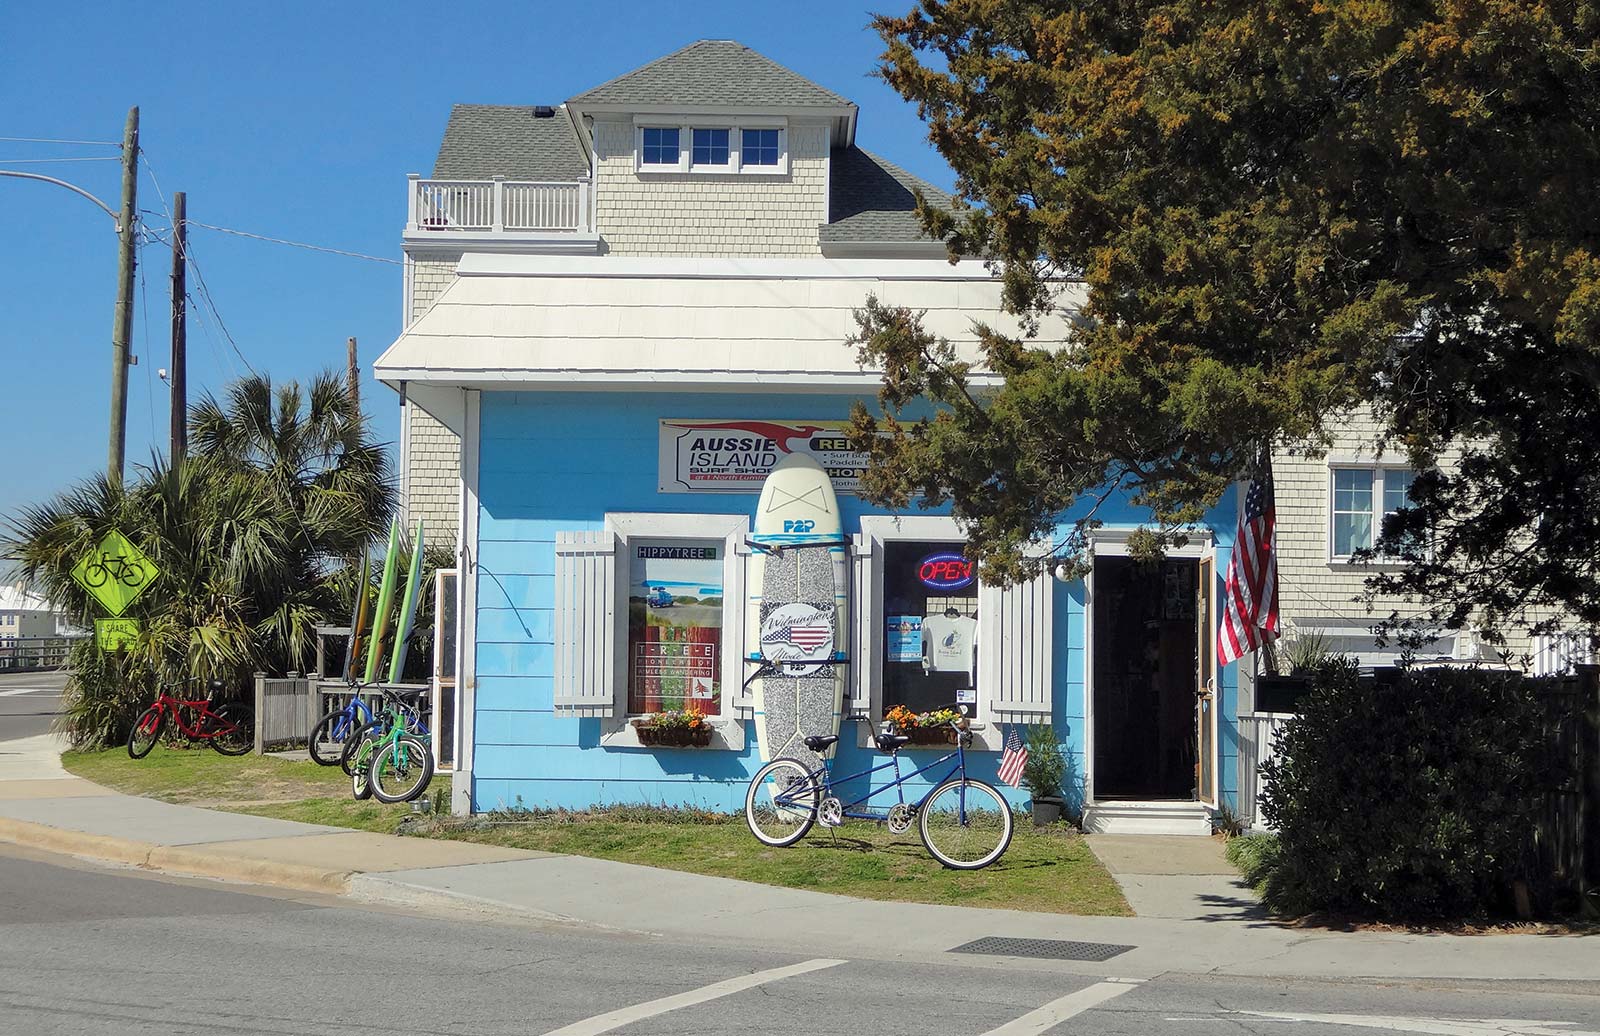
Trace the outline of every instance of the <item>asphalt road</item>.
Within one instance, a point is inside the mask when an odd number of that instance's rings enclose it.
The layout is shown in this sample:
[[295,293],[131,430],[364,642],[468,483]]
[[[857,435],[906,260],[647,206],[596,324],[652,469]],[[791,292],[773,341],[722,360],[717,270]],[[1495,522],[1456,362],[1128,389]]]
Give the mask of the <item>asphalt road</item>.
[[[1136,984],[1068,974],[1051,964],[952,955],[935,961],[817,959],[782,951],[779,932],[770,951],[754,952],[538,924],[365,908],[334,899],[111,870],[0,845],[0,1032],[99,1034],[159,1033],[300,1034],[448,1033],[589,1036],[596,1034],[905,1034],[909,1036],[1020,1036],[1024,1033],[1171,1034],[1253,1033],[1326,1036],[1376,1030],[1467,1036],[1591,1036],[1600,1031],[1600,984],[1504,987],[1445,983],[1335,983],[1171,975]],[[886,958],[894,956],[893,933],[884,933]]]
[[58,672],[39,673],[12,673],[0,674],[0,741],[46,733],[59,710],[61,691],[65,683],[65,674]]

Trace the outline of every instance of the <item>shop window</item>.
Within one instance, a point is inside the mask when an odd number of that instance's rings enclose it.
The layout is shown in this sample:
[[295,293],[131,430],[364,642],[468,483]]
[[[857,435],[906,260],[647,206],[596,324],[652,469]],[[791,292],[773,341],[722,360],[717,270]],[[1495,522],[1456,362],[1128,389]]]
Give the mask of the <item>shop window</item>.
[[633,715],[694,707],[708,717],[724,714],[721,666],[727,598],[724,583],[726,545],[722,539],[635,538],[628,540],[627,655],[627,711]]
[[[735,719],[734,707],[747,704],[742,698],[743,558],[739,553],[749,526],[747,516],[619,513],[606,515],[605,529],[557,533],[555,548],[554,641],[554,704],[557,714],[611,719],[613,732],[627,733],[626,717],[693,707],[709,718]],[[742,735],[727,743],[718,746],[742,748]],[[604,743],[629,746],[627,740]]]
[[883,552],[884,607],[883,666],[883,710],[901,705],[919,713],[957,703],[977,706],[978,586],[973,564],[962,556],[959,543],[922,540],[903,540],[886,542]]

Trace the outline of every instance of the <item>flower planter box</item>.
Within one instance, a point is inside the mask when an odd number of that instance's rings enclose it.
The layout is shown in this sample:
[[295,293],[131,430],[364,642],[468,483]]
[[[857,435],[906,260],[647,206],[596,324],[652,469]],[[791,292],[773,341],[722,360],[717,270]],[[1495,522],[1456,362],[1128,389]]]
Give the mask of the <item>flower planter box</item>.
[[641,745],[652,747],[709,747],[713,732],[710,726],[704,726],[697,730],[685,728],[667,728],[659,729],[634,723],[634,728]]
[[910,745],[956,745],[957,732],[946,724],[937,727],[929,728],[909,727],[901,729],[901,734],[910,738]]

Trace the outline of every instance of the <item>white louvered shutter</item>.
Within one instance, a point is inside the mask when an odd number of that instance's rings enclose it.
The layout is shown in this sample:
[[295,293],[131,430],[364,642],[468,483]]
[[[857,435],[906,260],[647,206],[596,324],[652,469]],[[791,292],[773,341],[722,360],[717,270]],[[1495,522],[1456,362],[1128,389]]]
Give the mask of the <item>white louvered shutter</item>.
[[848,651],[849,671],[846,713],[849,717],[870,718],[874,713],[874,691],[881,685],[883,616],[881,582],[877,577],[879,557],[872,538],[864,533],[853,536],[853,547],[850,565],[851,579]]
[[978,690],[988,703],[988,718],[994,722],[1050,724],[1053,707],[1053,579],[1047,571],[1036,579],[1004,590],[981,586],[979,595]]
[[625,660],[619,656],[625,641],[618,632],[617,537],[609,531],[558,532],[555,551],[554,706],[559,716],[606,717],[614,714],[618,691],[626,679]]
[[724,572],[724,598],[723,635],[731,641],[723,645],[722,687],[724,699],[737,709],[754,710],[753,688],[746,682],[757,668],[746,662],[750,644],[757,643],[756,632],[746,629],[746,614],[748,606],[748,565],[751,549],[745,541],[746,533],[742,530],[727,536],[725,556],[728,560]]

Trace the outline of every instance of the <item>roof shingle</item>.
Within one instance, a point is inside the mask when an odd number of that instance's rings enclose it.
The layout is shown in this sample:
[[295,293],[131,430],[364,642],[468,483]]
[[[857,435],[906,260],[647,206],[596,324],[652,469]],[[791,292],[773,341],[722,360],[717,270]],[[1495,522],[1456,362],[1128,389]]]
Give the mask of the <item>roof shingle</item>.
[[877,156],[854,146],[835,149],[831,152],[829,222],[820,228],[822,242],[932,242],[924,233],[916,212],[915,191],[920,191],[930,203],[940,208],[952,209],[952,199],[947,193]]
[[813,107],[853,107],[853,103],[733,40],[701,40],[575,96],[569,104],[614,104],[775,105]]
[[532,106],[457,104],[453,108],[433,171],[434,179],[489,179],[497,175],[516,180],[568,182],[587,176],[590,166],[567,113],[557,109],[553,117],[537,117]]

